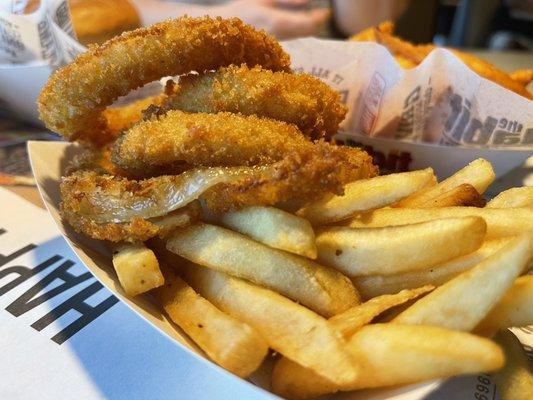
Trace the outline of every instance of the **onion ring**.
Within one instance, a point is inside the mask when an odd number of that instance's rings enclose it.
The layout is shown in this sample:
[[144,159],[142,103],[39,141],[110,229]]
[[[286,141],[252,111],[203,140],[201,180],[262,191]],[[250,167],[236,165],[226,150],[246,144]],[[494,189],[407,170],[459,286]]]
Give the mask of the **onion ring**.
[[76,58],[74,62],[56,71],[50,78],[41,92],[38,102],[40,117],[49,129],[59,133],[69,140],[77,140],[99,146],[114,139],[109,133],[105,119],[102,115],[103,110],[119,97],[127,94],[132,90],[165,76],[185,74],[194,71],[202,72],[233,64],[259,65],[265,68],[280,71],[289,71],[290,58],[274,39],[235,18],[226,20],[220,19],[183,17],[178,19],[161,23],[122,34],[98,47],[93,47]]
[[251,69],[243,65],[239,67],[232,66],[200,75],[188,75],[180,78],[178,92],[166,100],[165,107],[190,112],[214,113],[225,111],[270,118],[294,124],[300,129],[303,134],[313,139],[328,138],[337,133],[340,122],[345,118],[346,107],[340,103],[340,94],[325,83],[310,75],[304,74],[290,74],[283,72],[274,72],[257,67]]
[[166,94],[159,94],[161,95],[152,96],[132,102],[132,103],[119,107],[112,107],[108,108],[103,111],[103,116],[105,120],[108,133],[112,137],[118,137],[121,132],[128,129],[143,118],[143,111],[153,105],[159,106],[163,104],[166,98]]
[[62,203],[61,212],[62,216],[73,226],[76,231],[84,233],[93,238],[101,240],[107,240],[113,242],[143,242],[157,236],[163,238],[176,228],[186,226],[200,219],[201,213],[201,208],[199,202],[195,201],[182,208],[172,212],[165,216],[149,219],[145,219],[138,217],[134,217],[130,221],[122,223],[99,223],[88,218],[78,214],[73,210],[68,207],[67,203]]
[[208,114],[203,113],[193,114],[173,110],[161,115],[155,115],[150,118],[137,124],[120,136],[113,147],[112,162],[133,175],[141,173],[148,168],[160,168],[176,162],[185,162],[197,166],[247,166],[270,163],[281,160],[287,152],[296,148],[306,149],[314,147],[312,142],[308,141],[295,126],[274,120],[228,113]]
[[93,171],[79,171],[63,179],[60,186],[64,209],[91,220],[97,223],[122,223],[127,222],[136,217],[146,219],[163,216],[194,201],[209,188],[221,183],[230,183],[256,173],[259,168],[241,167],[233,168],[200,168],[189,170],[179,175],[166,175],[138,181],[111,175],[100,175]]

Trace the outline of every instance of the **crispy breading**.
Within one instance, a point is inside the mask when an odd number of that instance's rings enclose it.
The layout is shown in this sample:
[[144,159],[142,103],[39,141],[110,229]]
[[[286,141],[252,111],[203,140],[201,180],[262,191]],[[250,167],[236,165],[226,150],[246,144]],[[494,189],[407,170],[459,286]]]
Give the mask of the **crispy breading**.
[[132,90],[165,76],[184,74],[194,71],[202,72],[224,66],[244,63],[250,66],[260,65],[267,69],[289,71],[290,59],[277,42],[263,31],[258,31],[236,18],[224,20],[220,19],[183,17],[125,33],[99,46],[90,47],[88,51],[79,55],[72,63],[56,71],[50,78],[42,90],[38,100],[40,117],[49,129],[59,133],[69,140],[78,140],[95,145],[103,145],[114,138],[109,133],[102,111],[119,97],[127,94]]
[[106,126],[110,137],[116,137],[123,131],[129,128],[142,119],[144,111],[152,105],[160,106],[166,99],[166,94],[159,94],[161,95],[152,96],[132,102],[132,103],[119,107],[108,108],[102,112],[106,122]]
[[305,138],[295,126],[278,121],[254,116],[245,116],[229,113],[208,114],[204,113],[191,114],[176,110],[172,110],[163,115],[155,115],[150,118],[137,124],[120,136],[113,148],[112,161],[123,169],[134,174],[150,167],[162,167],[177,162],[185,162],[197,166],[223,166],[256,165],[275,162],[281,160],[286,152],[297,147],[313,147],[312,143]]
[[277,205],[285,203],[291,207],[299,207],[322,196],[326,193],[343,194],[343,185],[350,181],[372,177],[377,175],[378,170],[372,163],[372,159],[366,152],[353,148],[333,145],[323,142],[319,142],[304,150],[297,149],[285,155],[283,160],[274,165],[277,173],[258,178],[250,178],[242,182],[219,185],[208,191],[202,196],[210,210],[216,213],[239,209],[251,205]]
[[223,68],[201,75],[189,75],[180,78],[178,92],[167,100],[165,106],[171,109],[177,109],[189,112],[215,113],[225,111],[270,118],[294,124],[307,136],[313,139],[328,138],[337,133],[339,124],[345,117],[346,107],[340,103],[340,95],[325,83],[310,75],[304,74],[290,74],[283,72],[274,72],[257,67],[249,69],[246,65]]

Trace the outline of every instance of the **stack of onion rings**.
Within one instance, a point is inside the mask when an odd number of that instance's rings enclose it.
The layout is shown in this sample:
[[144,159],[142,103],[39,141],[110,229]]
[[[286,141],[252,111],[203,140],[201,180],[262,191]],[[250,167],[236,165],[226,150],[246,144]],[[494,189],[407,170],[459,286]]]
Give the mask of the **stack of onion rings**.
[[[275,40],[236,19],[228,20],[184,17],[124,34],[80,56],[71,64],[57,71],[44,87],[39,99],[41,118],[49,128],[86,146],[88,153],[75,161],[68,176],[61,183],[63,216],[77,229],[95,238],[113,241],[144,241],[156,235],[164,235],[174,227],[189,223],[199,216],[197,199],[203,199],[212,211],[219,212],[251,205],[271,205],[290,202],[302,204],[326,193],[342,193],[344,183],[375,175],[377,171],[367,153],[323,142],[336,132],[347,110],[339,101],[339,95],[319,80],[308,75],[291,73],[289,57]],[[166,94],[119,110],[106,109],[116,99],[145,84],[169,75],[182,75],[179,85],[167,87]]]

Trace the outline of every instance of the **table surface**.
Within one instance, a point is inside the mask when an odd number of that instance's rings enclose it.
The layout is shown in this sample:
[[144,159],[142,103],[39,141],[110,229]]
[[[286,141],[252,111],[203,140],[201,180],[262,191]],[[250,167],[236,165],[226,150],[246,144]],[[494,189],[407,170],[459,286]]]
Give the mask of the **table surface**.
[[[518,52],[516,51],[500,52],[476,49],[466,49],[466,51],[476,55],[490,62],[507,71],[512,71],[525,68],[532,68],[533,64],[533,52]],[[7,189],[19,195],[32,203],[41,207],[44,207],[38,191],[35,187],[13,186],[6,186]]]

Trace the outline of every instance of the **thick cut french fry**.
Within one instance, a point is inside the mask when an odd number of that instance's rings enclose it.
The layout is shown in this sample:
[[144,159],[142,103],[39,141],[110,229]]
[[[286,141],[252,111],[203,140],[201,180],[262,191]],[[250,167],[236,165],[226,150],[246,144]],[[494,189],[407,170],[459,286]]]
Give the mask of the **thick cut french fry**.
[[305,399],[342,390],[346,391],[364,388],[398,385],[457,375],[492,371],[501,367],[504,362],[503,352],[493,341],[467,333],[454,331],[436,327],[387,324],[372,324],[362,328],[352,336],[347,346],[360,365],[362,371],[355,380],[344,385],[337,385],[329,381],[310,369],[306,368],[287,358],[280,359],[274,368],[272,380],[272,389],[276,394],[292,399]]
[[351,357],[345,350],[344,342],[333,332],[326,320],[313,312],[272,291],[208,268],[188,264],[183,266],[186,280],[200,293],[222,310],[255,328],[265,339],[272,349],[319,373],[337,384],[344,384],[353,380],[358,376],[359,371]]
[[531,234],[533,231],[533,209],[526,208],[502,209],[467,207],[445,207],[441,208],[396,208],[384,209],[361,215],[352,219],[347,224],[352,227],[367,228],[393,226],[417,223],[442,218],[477,216],[483,218],[487,224],[487,235],[486,239],[493,239],[508,236],[513,236],[523,234]]
[[154,291],[158,301],[172,320],[215,362],[224,368],[241,377],[246,377],[257,369],[268,352],[268,345],[258,332],[248,325],[221,311],[207,300],[199,295],[185,282],[178,276],[175,270],[167,267],[163,268],[165,280],[165,284]]
[[324,264],[336,268],[352,277],[379,274],[385,275],[414,270],[426,269],[438,264],[474,251],[481,246],[486,232],[486,225],[482,218],[475,217],[434,220],[422,223],[402,226],[374,229],[360,229],[345,227],[335,227],[325,228],[317,234],[318,260]]
[[159,267],[159,263],[152,250],[148,249],[144,244],[132,244],[125,243],[113,246],[113,264],[120,283],[127,295],[134,296],[160,286],[164,284],[164,279]]
[[310,258],[315,259],[317,255],[315,240],[315,235],[311,225],[307,220],[273,207],[268,207],[252,206],[241,210],[224,214],[220,217],[218,222],[234,230],[252,238],[271,247],[283,250]]
[[522,345],[516,336],[510,330],[503,330],[498,333],[494,339],[504,350],[506,361],[505,366],[494,374],[493,378],[497,386],[501,400],[529,400],[533,399],[533,372],[531,363],[525,353]]
[[512,327],[519,327],[533,325],[533,275],[526,275],[518,278],[507,292],[475,329],[475,332],[484,336],[491,336],[501,329]]
[[484,207],[486,203],[484,200],[473,186],[469,184],[462,184],[418,206],[421,208],[444,207],[461,206]]
[[532,253],[533,237],[529,235],[516,238],[494,254],[476,266],[452,279],[412,305],[394,319],[393,322],[404,324],[414,324],[435,326],[464,331],[471,331],[477,326],[512,285],[514,281],[524,269]]
[[320,200],[309,205],[298,211],[297,214],[307,219],[316,225],[326,224],[346,219],[358,213],[375,209],[394,203],[422,189],[436,184],[436,179],[432,169],[428,168],[423,170],[375,177],[370,179],[359,180],[348,184],[344,187],[344,196],[328,195]]
[[509,189],[498,194],[497,196],[487,203],[487,207],[492,208],[519,208],[517,207],[533,208],[533,185],[528,187],[518,187]]
[[476,251],[455,259],[446,262],[427,269],[387,275],[378,275],[364,276],[352,278],[353,282],[360,294],[362,299],[365,300],[378,296],[397,293],[401,290],[417,288],[428,284],[439,286],[465,271],[471,268],[493,254],[512,240],[512,236],[506,238],[496,239],[487,241]]
[[348,339],[358,330],[372,321],[375,317],[387,310],[407,302],[423,295],[433,290],[435,287],[431,285],[428,285],[414,289],[406,289],[394,294],[385,295],[374,298],[366,302],[351,308],[342,313],[335,316],[329,319],[330,324],[343,338]]
[[521,85],[526,86],[532,81],[533,81],[533,69],[522,69],[520,70],[516,70],[509,74],[510,77],[514,80],[520,83]]
[[483,159],[477,159],[445,180],[436,185],[418,192],[408,197],[396,204],[397,207],[405,207],[414,208],[422,206],[430,201],[463,184],[469,184],[474,187],[479,194],[483,194],[486,189],[495,180],[495,176],[491,163]]
[[174,232],[167,241],[167,249],[194,262],[267,287],[305,305],[315,311],[327,317],[337,314],[359,303],[359,297],[351,281],[339,272],[316,263],[306,258],[271,248],[232,231],[214,225],[198,224]]

